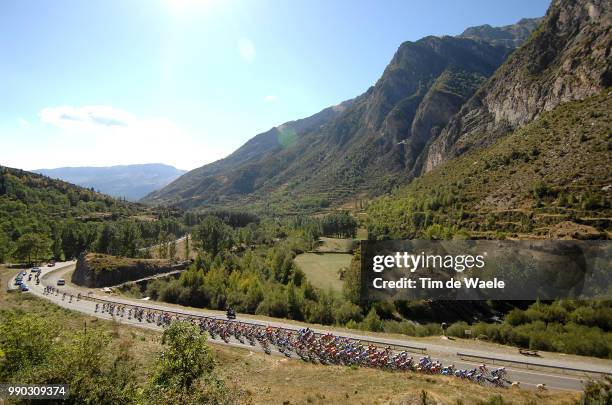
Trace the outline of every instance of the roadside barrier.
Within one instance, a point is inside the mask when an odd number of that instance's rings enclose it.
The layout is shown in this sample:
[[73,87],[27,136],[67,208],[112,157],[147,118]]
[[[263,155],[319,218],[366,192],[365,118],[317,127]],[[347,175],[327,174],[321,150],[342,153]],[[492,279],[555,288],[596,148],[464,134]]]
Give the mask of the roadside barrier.
[[586,374],[603,375],[612,376],[612,372],[600,371],[558,366],[540,363],[533,363],[522,361],[507,359],[492,357],[475,355],[457,352],[458,357],[463,360],[477,359],[478,360],[485,360],[490,363],[495,364],[514,366],[515,365],[524,367],[528,369],[542,368],[570,372],[578,372]]

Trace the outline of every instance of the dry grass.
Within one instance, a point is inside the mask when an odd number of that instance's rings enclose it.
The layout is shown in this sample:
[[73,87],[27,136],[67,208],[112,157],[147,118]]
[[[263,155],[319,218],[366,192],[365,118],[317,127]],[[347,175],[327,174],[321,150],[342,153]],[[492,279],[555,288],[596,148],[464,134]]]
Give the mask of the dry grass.
[[141,265],[155,267],[172,267],[172,261],[164,259],[137,259],[110,255],[98,253],[90,253],[86,255],[85,260],[90,268],[95,272],[112,271],[119,268],[127,268],[134,267]]
[[421,392],[426,390],[429,404],[475,404],[481,401],[485,402],[499,394],[506,404],[569,404],[577,398],[577,394],[559,393],[539,393],[518,389],[500,389],[486,388],[447,377],[435,376],[424,376],[411,373],[386,372],[378,370],[316,365],[269,356],[241,349],[230,349],[218,346],[215,351],[221,365],[220,372],[228,384],[244,391],[245,398],[257,404],[421,404]]

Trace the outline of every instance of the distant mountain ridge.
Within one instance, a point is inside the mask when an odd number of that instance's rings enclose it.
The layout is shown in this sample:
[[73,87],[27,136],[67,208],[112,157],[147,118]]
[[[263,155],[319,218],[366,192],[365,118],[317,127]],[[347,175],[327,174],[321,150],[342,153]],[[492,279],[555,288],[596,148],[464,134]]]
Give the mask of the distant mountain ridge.
[[535,30],[542,20],[542,18],[525,18],[520,20],[515,24],[498,27],[493,27],[487,24],[468,28],[461,34],[458,37],[482,40],[497,45],[504,45],[514,47],[520,46],[531,34]]
[[409,180],[414,174],[415,165],[429,143],[434,139],[479,87],[503,62],[536,26],[536,20],[524,19],[514,26],[467,29],[461,36],[426,37],[414,42],[406,42],[402,44],[376,84],[360,96],[307,118],[283,124],[253,138],[227,158],[188,172],[167,186],[144,197],[144,202],[190,208],[211,205],[241,205],[262,200],[275,201],[288,200],[291,208],[310,203],[303,200],[342,201],[361,194],[377,195]]
[[151,192],[163,187],[187,172],[164,164],[135,164],[133,165],[121,165],[105,167],[64,167],[53,169],[43,169],[33,170],[33,172],[59,179],[87,188],[92,188],[110,196],[136,201]]

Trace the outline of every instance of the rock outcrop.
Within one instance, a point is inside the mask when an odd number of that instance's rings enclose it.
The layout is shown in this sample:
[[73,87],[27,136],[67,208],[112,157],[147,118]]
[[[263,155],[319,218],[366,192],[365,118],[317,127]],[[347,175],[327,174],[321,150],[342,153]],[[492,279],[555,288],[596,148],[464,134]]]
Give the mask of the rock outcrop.
[[128,281],[132,281],[162,273],[184,269],[187,263],[174,263],[168,260],[156,259],[136,259],[112,256],[103,254],[93,253],[89,253],[80,255],[77,261],[76,269],[73,273],[71,280],[74,284],[86,287],[95,288],[111,286],[117,285]]

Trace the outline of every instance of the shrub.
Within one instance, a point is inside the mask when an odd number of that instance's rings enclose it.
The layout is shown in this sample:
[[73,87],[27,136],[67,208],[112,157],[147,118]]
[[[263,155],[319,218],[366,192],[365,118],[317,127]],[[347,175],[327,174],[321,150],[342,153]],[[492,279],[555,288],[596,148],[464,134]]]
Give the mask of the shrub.
[[382,331],[382,322],[375,309],[373,307],[367,315],[361,324],[361,329],[372,331]]
[[344,302],[339,306],[334,309],[334,317],[337,324],[343,325],[352,320],[353,321],[360,322],[363,318],[361,307],[352,303],[348,302]]
[[505,322],[513,326],[516,326],[529,322],[529,318],[525,311],[515,308],[508,313],[505,318]]

